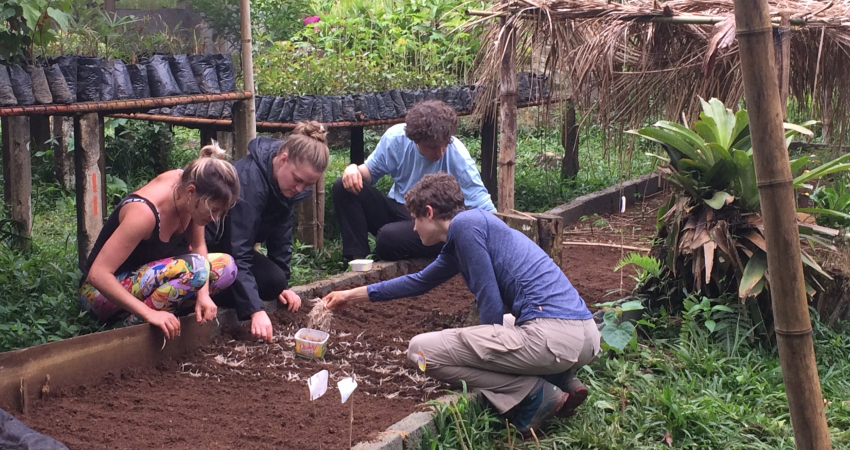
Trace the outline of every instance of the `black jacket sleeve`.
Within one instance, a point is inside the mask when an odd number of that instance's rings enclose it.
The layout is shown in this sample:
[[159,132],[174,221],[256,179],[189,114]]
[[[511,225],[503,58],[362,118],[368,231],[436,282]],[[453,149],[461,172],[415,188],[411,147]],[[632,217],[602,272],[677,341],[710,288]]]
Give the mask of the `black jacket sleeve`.
[[230,254],[236,262],[236,280],[230,288],[233,292],[233,302],[240,320],[248,319],[253,313],[264,310],[263,302],[257,289],[257,282],[251,269],[254,257],[254,244],[256,240],[256,233],[260,226],[260,213],[255,206],[264,204],[260,199],[247,198],[259,194],[254,191],[247,191],[243,185],[243,196],[228,214],[227,235],[221,239],[230,242]]
[[267,256],[284,272],[288,288],[291,271],[290,264],[292,254],[291,250],[294,209],[279,226],[269,236],[266,241],[266,245],[268,253]]

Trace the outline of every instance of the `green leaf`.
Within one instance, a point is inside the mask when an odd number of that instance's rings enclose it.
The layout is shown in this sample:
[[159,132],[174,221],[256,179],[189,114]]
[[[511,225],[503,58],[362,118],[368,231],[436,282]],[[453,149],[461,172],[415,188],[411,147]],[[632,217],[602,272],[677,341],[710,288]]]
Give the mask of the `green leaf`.
[[745,298],[754,294],[752,292],[758,283],[763,279],[765,271],[767,267],[767,261],[766,254],[761,251],[757,251],[748,261],[741,279],[739,290],[739,297]]
[[734,313],[734,310],[725,305],[716,305],[712,307],[712,311],[721,311],[730,313]]
[[703,199],[703,201],[711,207],[716,210],[720,210],[724,206],[734,200],[734,196],[731,195],[724,191],[717,191],[711,199]]
[[634,300],[623,303],[619,308],[623,311],[634,311],[641,310],[645,309],[640,300]]
[[798,133],[803,134],[807,136],[812,136],[815,134],[810,130],[802,126],[796,124],[790,123],[783,123],[784,130],[791,130]]
[[708,329],[710,332],[714,332],[716,326],[716,322],[713,320],[709,319],[705,321],[705,325]]
[[606,324],[600,332],[605,343],[614,348],[622,352],[632,339],[634,331],[634,325],[630,322],[626,321],[617,325],[615,324]]
[[827,278],[831,280],[834,279],[830,275],[823,270],[819,264],[810,257],[804,252],[801,253],[802,262],[807,266],[808,266]]
[[820,208],[798,208],[797,211],[806,213],[826,215],[850,220],[850,214],[830,209]]
[[60,29],[64,31],[68,29],[70,25],[70,21],[71,17],[70,15],[58,9],[52,7],[48,7],[47,12],[50,17],[58,24]]
[[809,162],[809,157],[810,156],[806,155],[799,158],[790,161],[792,175],[798,171],[803,167]]

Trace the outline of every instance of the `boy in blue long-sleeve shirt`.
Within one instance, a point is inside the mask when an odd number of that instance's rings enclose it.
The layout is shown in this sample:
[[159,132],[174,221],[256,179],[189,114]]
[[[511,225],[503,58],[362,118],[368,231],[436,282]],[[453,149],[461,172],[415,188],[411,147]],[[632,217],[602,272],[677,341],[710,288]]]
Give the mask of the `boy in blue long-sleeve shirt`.
[[532,241],[488,212],[478,209],[465,210],[463,192],[453,177],[443,172],[426,176],[405,194],[405,203],[414,218],[415,229],[425,246],[446,242],[436,260],[421,272],[363,287],[329,294],[326,298],[329,309],[338,309],[363,301],[382,301],[423,294],[459,273],[476,299],[482,325],[422,334],[414,337],[409,344],[408,357],[415,362],[424,361],[426,374],[452,384],[465,380],[468,386],[480,389],[497,410],[507,415],[522,433],[539,427],[554,414],[571,415],[588,394],[586,388],[572,376],[576,370],[592,361],[600,351],[600,335],[584,302],[559,267]]

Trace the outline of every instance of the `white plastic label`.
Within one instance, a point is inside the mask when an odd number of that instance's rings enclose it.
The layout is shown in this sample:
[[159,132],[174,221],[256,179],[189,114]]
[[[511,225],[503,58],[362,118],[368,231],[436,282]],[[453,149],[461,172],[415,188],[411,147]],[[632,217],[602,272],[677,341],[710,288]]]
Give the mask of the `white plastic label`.
[[312,401],[319,398],[326,393],[328,386],[329,373],[328,370],[323,370],[311,376],[308,380],[308,387],[310,391],[310,400]]
[[358,385],[355,379],[351,377],[349,377],[339,381],[337,385],[341,395],[341,402],[345,403]]
[[626,209],[626,198],[627,197],[623,196],[621,198],[621,213],[624,213]]

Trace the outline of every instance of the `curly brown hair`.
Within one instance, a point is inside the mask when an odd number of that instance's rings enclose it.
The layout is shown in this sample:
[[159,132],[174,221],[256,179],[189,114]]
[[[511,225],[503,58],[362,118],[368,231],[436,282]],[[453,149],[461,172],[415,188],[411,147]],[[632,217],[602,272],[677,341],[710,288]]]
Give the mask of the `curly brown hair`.
[[416,217],[427,217],[427,211],[426,206],[431,206],[434,212],[434,218],[442,220],[451,219],[460,212],[466,210],[463,193],[458,183],[454,177],[444,172],[425,175],[415,186],[404,194],[406,208]]
[[458,125],[458,118],[454,109],[442,101],[436,100],[428,100],[416,104],[408,111],[405,119],[406,125],[405,131],[407,137],[416,143],[435,141],[445,145],[449,143],[452,136],[457,133]]

